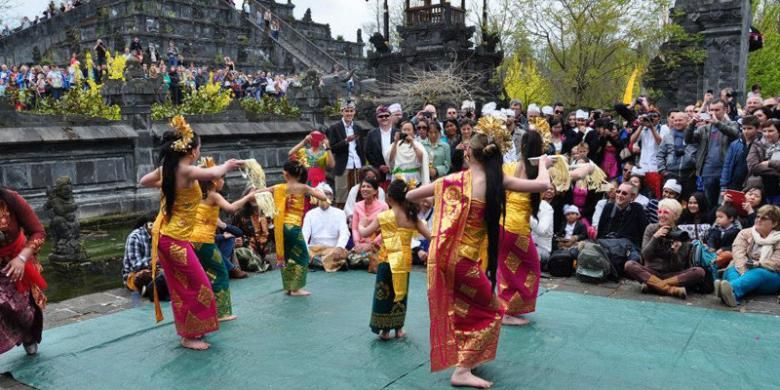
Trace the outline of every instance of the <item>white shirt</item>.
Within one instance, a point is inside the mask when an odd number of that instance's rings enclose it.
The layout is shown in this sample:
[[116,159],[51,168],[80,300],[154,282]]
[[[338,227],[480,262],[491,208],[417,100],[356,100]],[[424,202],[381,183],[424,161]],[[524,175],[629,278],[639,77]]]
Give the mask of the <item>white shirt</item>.
[[345,248],[349,239],[349,229],[346,223],[346,217],[345,212],[335,207],[331,206],[324,210],[320,207],[314,208],[307,212],[304,218],[302,230],[305,239],[308,245],[320,245],[330,247],[336,247]]
[[564,238],[569,239],[573,236],[573,231],[576,225],[576,222],[572,224],[567,223],[564,230],[565,231],[565,235]]
[[[348,194],[347,200],[344,207],[344,211],[347,217],[352,217],[353,213],[356,202],[357,196],[359,192],[360,184],[355,184],[350,190]],[[377,196],[380,201],[385,202],[385,192],[382,187],[379,187]]]
[[[358,169],[362,168],[360,158],[357,152],[357,144],[355,140],[349,142],[348,160],[347,162],[346,169]],[[354,131],[353,127],[354,121],[348,124],[342,120],[347,137],[354,135]]]
[[634,202],[638,203],[644,207],[645,207],[649,204],[650,200],[645,196],[641,194],[637,194],[636,198],[635,198]]
[[386,164],[389,164],[390,159],[389,157],[392,144],[392,126],[386,130],[380,128],[381,142],[381,148],[383,157]]
[[539,206],[539,210],[537,214],[539,218],[533,217],[531,219],[531,231],[532,237],[536,246],[546,250],[548,252],[552,252],[552,242],[554,234],[554,211],[550,204],[546,201],[542,200]]
[[601,199],[596,204],[593,216],[591,223],[593,227],[593,228],[597,230],[599,221],[603,212],[603,210],[606,205],[608,201],[607,199]]
[[[658,172],[656,156],[658,150],[659,144],[657,144],[651,130],[642,130],[640,137],[641,148],[640,153],[640,159],[639,164],[645,173],[652,172]],[[658,131],[662,140],[669,132],[668,126],[666,129],[662,128]]]

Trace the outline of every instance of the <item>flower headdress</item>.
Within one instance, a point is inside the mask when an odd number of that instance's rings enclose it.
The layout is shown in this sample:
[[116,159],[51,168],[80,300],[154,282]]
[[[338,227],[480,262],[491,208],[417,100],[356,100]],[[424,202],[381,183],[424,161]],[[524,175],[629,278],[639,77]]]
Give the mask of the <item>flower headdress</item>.
[[551,129],[549,123],[545,118],[541,117],[534,117],[529,120],[529,124],[535,127],[536,131],[539,132],[542,137],[543,143],[543,150],[546,151],[549,147],[552,142]]
[[505,120],[498,115],[487,115],[480,118],[475,129],[476,133],[487,135],[489,143],[493,143],[499,147],[501,154],[512,148],[512,137],[507,129]]
[[192,145],[191,145],[194,138],[194,132],[182,115],[176,115],[171,120],[170,124],[175,130],[179,138],[179,139],[171,144],[171,149],[177,152],[186,152],[190,150]]
[[208,156],[210,157],[203,157],[199,160],[198,165],[203,168],[211,168],[217,165],[214,159],[215,158]]
[[409,178],[408,181],[405,176],[399,173],[394,176],[395,179],[400,180],[406,183],[406,186],[405,191],[408,191],[417,188],[418,184],[417,180],[413,178]]

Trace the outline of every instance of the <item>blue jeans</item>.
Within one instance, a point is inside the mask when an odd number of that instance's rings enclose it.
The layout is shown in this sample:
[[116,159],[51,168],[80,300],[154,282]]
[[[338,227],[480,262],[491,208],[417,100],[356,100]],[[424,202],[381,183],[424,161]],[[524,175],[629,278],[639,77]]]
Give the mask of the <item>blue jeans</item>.
[[750,293],[754,293],[768,295],[780,292],[780,273],[775,272],[764,268],[757,268],[749,269],[741,276],[735,267],[730,267],[725,271],[724,278],[731,283],[734,294],[738,300]]
[[232,270],[237,267],[231,261],[235,245],[235,238],[226,239],[221,235],[217,235],[216,244],[222,256],[223,262],[228,272]]
[[720,189],[720,178],[716,176],[710,177],[702,177],[702,182],[703,192],[707,200],[709,209],[717,208],[719,203]]

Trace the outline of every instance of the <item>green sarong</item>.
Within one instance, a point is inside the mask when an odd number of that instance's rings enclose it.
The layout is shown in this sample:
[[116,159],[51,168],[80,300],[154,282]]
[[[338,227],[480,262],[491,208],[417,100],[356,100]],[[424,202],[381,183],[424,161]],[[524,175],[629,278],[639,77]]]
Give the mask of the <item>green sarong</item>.
[[218,319],[232,315],[232,305],[229,284],[229,275],[217,246],[213,243],[192,243],[200,262],[211,283],[216,302]]
[[301,227],[289,224],[284,224],[283,230],[284,238],[284,245],[285,265],[281,272],[284,291],[294,291],[303,288],[306,284],[306,279],[309,262],[309,253],[303,236]]
[[401,300],[395,303],[395,294],[393,286],[393,277],[405,278],[405,282],[408,292],[409,273],[400,273],[392,274],[390,264],[386,262],[383,262],[378,265],[376,276],[376,280],[370,324],[371,330],[377,334],[382,331],[397,330],[403,328],[406,314],[408,294]]

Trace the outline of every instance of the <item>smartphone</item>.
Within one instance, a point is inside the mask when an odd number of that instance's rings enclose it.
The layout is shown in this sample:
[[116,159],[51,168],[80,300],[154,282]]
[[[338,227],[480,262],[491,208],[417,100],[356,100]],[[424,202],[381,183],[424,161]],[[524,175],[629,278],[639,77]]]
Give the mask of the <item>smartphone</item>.
[[706,121],[711,119],[711,117],[709,113],[702,113],[699,115],[701,120]]

